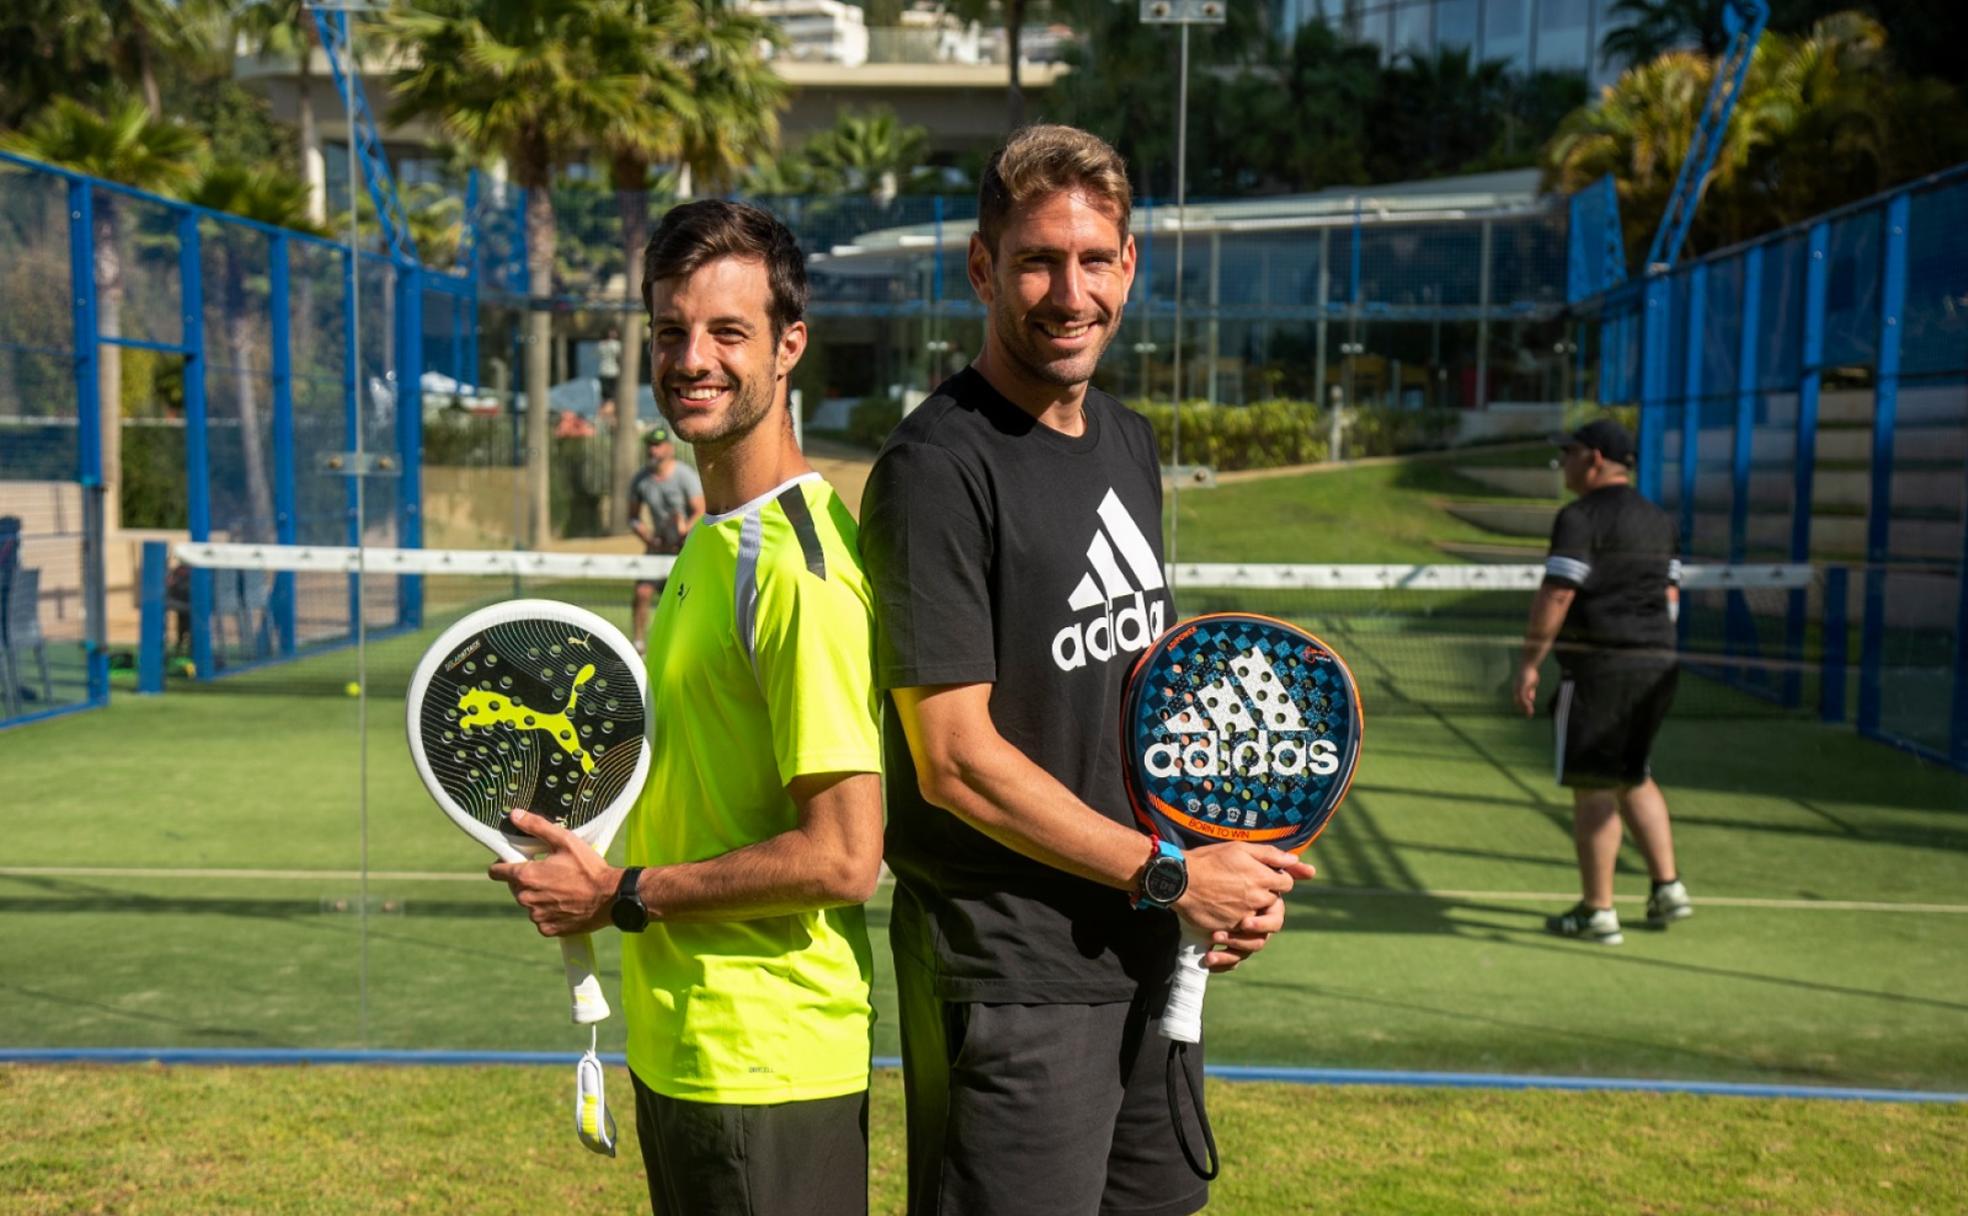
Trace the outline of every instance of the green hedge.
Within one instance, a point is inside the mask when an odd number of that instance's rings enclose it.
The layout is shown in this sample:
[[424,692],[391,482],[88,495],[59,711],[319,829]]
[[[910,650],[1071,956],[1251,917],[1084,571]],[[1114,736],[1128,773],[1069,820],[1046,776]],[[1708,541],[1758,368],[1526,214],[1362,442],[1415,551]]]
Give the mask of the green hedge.
[[869,397],[858,402],[850,409],[846,434],[848,441],[872,451],[879,450],[889,434],[902,418],[901,403],[893,398],[883,397]]
[[[1326,412],[1310,401],[1274,400],[1243,406],[1214,405],[1190,400],[1181,405],[1181,464],[1206,465],[1218,471],[1280,467],[1328,460],[1329,421]],[[1446,446],[1457,427],[1458,411],[1364,408],[1349,410],[1342,453],[1349,458],[1386,455]],[[1155,430],[1163,460],[1171,459],[1174,408],[1166,403],[1135,401],[1130,406],[1148,418]]]

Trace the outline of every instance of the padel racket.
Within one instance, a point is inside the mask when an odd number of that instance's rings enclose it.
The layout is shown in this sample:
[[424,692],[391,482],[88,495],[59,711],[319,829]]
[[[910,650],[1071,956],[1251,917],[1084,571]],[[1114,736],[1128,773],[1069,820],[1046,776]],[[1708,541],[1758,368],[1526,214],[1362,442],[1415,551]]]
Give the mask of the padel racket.
[[[1185,848],[1229,841],[1252,841],[1300,853],[1322,831],[1348,789],[1359,758],[1363,719],[1355,682],[1345,663],[1319,639],[1285,622],[1250,614],[1220,612],[1180,622],[1155,642],[1133,667],[1123,702],[1122,740],[1125,780],[1134,812],[1146,831]],[[1178,1044],[1199,1042],[1208,942],[1185,932],[1160,1032]]]
[[[554,600],[505,601],[470,613],[446,630],[423,655],[410,684],[406,724],[412,757],[430,795],[453,822],[504,860],[525,861],[545,850],[541,842],[503,827],[508,811],[521,808],[557,821],[602,854],[642,789],[650,765],[645,668],[623,632],[590,611]],[[560,937],[575,1024],[596,1023],[609,1015],[588,934]]]

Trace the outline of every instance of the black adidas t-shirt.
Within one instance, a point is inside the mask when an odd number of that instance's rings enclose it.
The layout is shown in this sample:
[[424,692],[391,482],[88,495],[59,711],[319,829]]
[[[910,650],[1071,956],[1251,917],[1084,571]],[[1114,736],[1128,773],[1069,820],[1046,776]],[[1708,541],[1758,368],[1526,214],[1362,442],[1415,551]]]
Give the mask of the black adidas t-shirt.
[[[877,606],[878,678],[883,688],[991,682],[990,711],[998,733],[1091,806],[1119,823],[1133,824],[1122,782],[1118,724],[1123,687],[1132,662],[1173,619],[1160,546],[1161,481],[1152,431],[1147,421],[1102,392],[1088,391],[1083,435],[1073,438],[1042,426],[968,368],[946,382],[892,432],[874,466],[863,497],[859,542]],[[1178,930],[1172,913],[1135,911],[1127,894],[1029,860],[922,799],[909,749],[890,701],[886,719],[887,861],[898,881],[889,935],[899,958],[931,970],[944,999],[1011,1003],[1096,1002],[1130,999],[1141,983],[1166,980]]]
[[1667,587],[1679,582],[1677,527],[1671,517],[1624,482],[1594,490],[1562,508],[1555,521],[1544,581],[1578,589],[1560,632],[1556,649],[1561,666],[1570,672],[1627,651],[1647,650],[1664,659],[1675,645],[1675,628],[1668,611]]

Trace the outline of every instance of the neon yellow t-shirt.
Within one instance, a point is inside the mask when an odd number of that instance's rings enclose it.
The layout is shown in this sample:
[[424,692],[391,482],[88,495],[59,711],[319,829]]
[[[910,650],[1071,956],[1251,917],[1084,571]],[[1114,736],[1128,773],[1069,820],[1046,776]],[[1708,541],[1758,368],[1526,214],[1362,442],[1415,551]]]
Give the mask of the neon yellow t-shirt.
[[[735,510],[703,518],[688,536],[652,618],[648,647],[654,750],[646,788],[624,831],[627,863],[650,867],[714,857],[793,829],[799,817],[785,784],[804,773],[881,771],[879,701],[872,676],[871,594],[858,559],[856,525],[838,497],[818,475],[809,473]],[[872,957],[861,906],[729,922],[651,923],[642,934],[623,934],[623,1000],[629,1024],[628,1063],[645,1084],[668,1097],[752,1105],[859,1093],[869,1084]]]

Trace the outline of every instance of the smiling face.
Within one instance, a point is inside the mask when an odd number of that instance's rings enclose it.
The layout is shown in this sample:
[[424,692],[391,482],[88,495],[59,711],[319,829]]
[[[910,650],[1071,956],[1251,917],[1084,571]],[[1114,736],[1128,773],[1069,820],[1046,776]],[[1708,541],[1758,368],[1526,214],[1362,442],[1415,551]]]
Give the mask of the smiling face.
[[729,257],[714,259],[686,275],[650,284],[652,382],[657,386],[658,406],[677,437],[700,448],[726,446],[750,435],[775,408],[783,380],[800,358],[806,343],[806,326],[797,321],[775,336],[770,318],[770,284],[763,260]]
[[1136,265],[1133,239],[1122,232],[1115,209],[1080,189],[1048,194],[1012,210],[999,236],[996,250],[989,249],[980,237],[972,237],[968,266],[971,283],[989,311],[985,358],[1003,375],[1038,394],[1082,387],[1089,381],[1105,348],[1116,336]]

